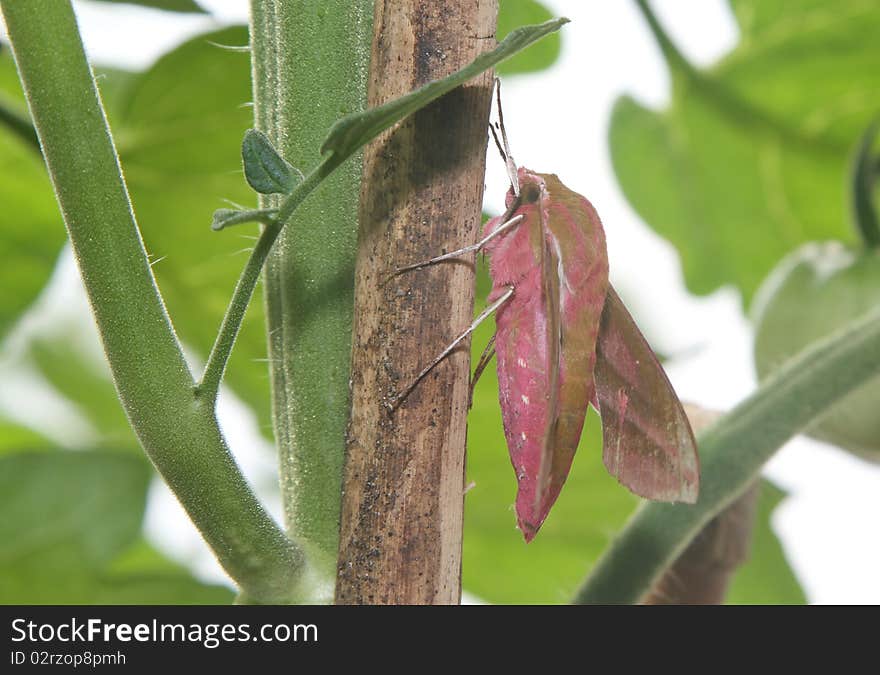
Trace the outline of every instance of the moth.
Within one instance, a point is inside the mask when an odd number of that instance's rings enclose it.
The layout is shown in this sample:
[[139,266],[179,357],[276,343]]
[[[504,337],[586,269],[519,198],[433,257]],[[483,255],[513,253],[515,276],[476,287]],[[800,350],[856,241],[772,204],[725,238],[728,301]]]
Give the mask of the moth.
[[534,538],[556,500],[569,473],[582,431],[588,406],[592,404],[602,417],[603,461],[608,471],[635,494],[652,500],[695,503],[699,486],[699,462],[693,432],[680,402],[654,353],[610,283],[604,230],[596,210],[586,198],[566,187],[556,175],[537,173],[514,164],[504,131],[498,96],[503,146],[490,125],[511,181],[504,214],[486,222],[481,240],[476,244],[397,270],[397,274],[481,250],[488,255],[493,286],[486,310],[416,377],[415,381],[394,400],[394,408],[428,372],[457,347],[488,316],[495,314],[497,332],[477,364],[474,382],[496,352],[500,403],[506,440],[517,482],[516,513],[518,526],[527,542]]

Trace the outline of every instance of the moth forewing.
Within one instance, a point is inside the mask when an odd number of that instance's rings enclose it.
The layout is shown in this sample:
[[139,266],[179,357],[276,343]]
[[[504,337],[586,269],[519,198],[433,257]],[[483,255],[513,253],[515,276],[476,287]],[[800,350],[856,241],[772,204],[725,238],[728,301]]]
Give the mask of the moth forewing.
[[543,435],[534,507],[538,512],[543,511],[546,502],[555,500],[551,485],[554,469],[558,470],[556,458],[559,445],[558,435],[560,408],[560,362],[563,338],[561,320],[560,276],[557,272],[558,258],[544,231],[545,225],[542,218],[541,227],[545,237],[545,244],[542,248],[541,273],[543,302],[546,315],[548,382],[547,419],[547,427],[543,430]]
[[551,376],[553,397],[551,401],[552,418],[547,430],[547,443],[542,455],[539,485],[545,488],[544,516],[555,501],[567,477],[581,437],[587,409],[594,393],[593,374],[600,317],[608,284],[608,267],[603,228],[595,211],[586,199],[564,186],[555,175],[542,175],[546,195],[541,214],[546,250],[542,272],[547,311],[547,330],[557,351]]

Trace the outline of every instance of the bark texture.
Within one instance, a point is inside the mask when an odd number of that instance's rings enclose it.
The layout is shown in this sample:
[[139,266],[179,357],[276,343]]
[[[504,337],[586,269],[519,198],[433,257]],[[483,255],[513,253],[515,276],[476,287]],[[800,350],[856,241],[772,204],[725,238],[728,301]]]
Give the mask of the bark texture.
[[[347,443],[336,603],[397,604],[440,604],[460,601],[461,547],[470,340],[435,368],[393,414],[385,404],[405,388],[419,370],[471,323],[473,309],[474,275],[472,264],[451,261],[388,279],[397,268],[474,242],[480,227],[488,117],[491,95],[491,73],[487,73],[432,104],[370,144],[365,153],[355,291],[355,316],[352,355],[352,411]],[[427,3],[420,0],[376,0],[368,105],[375,106],[455,71],[494,46],[497,0],[466,0],[454,3]]]

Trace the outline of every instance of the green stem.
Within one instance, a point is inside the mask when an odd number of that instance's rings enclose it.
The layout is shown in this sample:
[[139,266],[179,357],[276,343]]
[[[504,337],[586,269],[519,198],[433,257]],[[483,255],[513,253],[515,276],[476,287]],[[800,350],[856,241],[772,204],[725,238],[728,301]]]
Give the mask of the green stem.
[[198,394],[210,407],[214,406],[225,369],[245,314],[262,271],[273,245],[284,225],[288,222],[299,205],[339,164],[333,155],[328,155],[293,191],[284,201],[273,222],[266,224],[237,283],[216,339],[208,358],[203,376],[198,386]]
[[204,399],[207,404],[213,407],[216,401],[223,376],[243,319],[266,260],[281,228],[278,223],[273,222],[264,227],[237,283],[217,336],[210,352],[202,378],[198,385],[198,396]]
[[875,120],[867,129],[863,135],[855,154],[852,167],[851,190],[852,217],[864,247],[867,250],[880,248],[880,222],[873,201],[873,191],[877,176],[878,170],[875,164],[875,157],[872,151],[873,143],[880,128],[880,120]]
[[247,596],[261,602],[283,602],[297,597],[304,570],[302,552],[285,537],[255,498],[233,460],[218,427],[213,409],[194,396],[194,384],[152,275],[121,173],[118,158],[81,41],[70,3],[59,0],[0,0],[23,86],[73,248],[121,400],[142,445],[226,569]]
[[[274,429],[279,452],[281,487],[288,534],[307,546],[321,582],[314,601],[332,601],[337,557],[345,435],[350,406],[349,383],[353,310],[353,286],[362,156],[330,153],[321,170],[325,175],[345,161],[296,212],[294,222],[284,227],[266,265],[265,282]],[[256,128],[265,133],[281,156],[293,166],[310,167],[322,162],[319,150],[328,130],[340,116],[365,110],[374,0],[251,0],[253,84]],[[262,208],[279,207],[279,222],[288,220],[296,204],[289,200],[279,205],[277,197],[262,196]]]
[[780,447],[830,405],[880,372],[880,312],[875,311],[827,339],[814,345],[791,360],[752,395],[700,436],[701,480],[699,501],[694,506],[653,503],[644,503],[605,552],[575,597],[575,603],[638,603],[702,528],[745,490],[759,474],[762,466]]
[[698,76],[698,71],[687,59],[678,48],[668,35],[651,8],[648,0],[634,0],[637,6],[647,23],[652,34],[656,40],[667,62],[671,67],[680,69],[690,77]]

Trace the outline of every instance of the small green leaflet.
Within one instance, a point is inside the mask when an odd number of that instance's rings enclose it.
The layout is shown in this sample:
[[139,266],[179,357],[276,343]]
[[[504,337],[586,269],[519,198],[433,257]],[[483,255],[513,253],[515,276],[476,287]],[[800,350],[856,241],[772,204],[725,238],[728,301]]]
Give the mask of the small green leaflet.
[[302,179],[302,174],[279,155],[265,134],[255,129],[248,129],[245,134],[242,144],[242,156],[245,175],[248,184],[257,192],[261,194],[289,194]]

